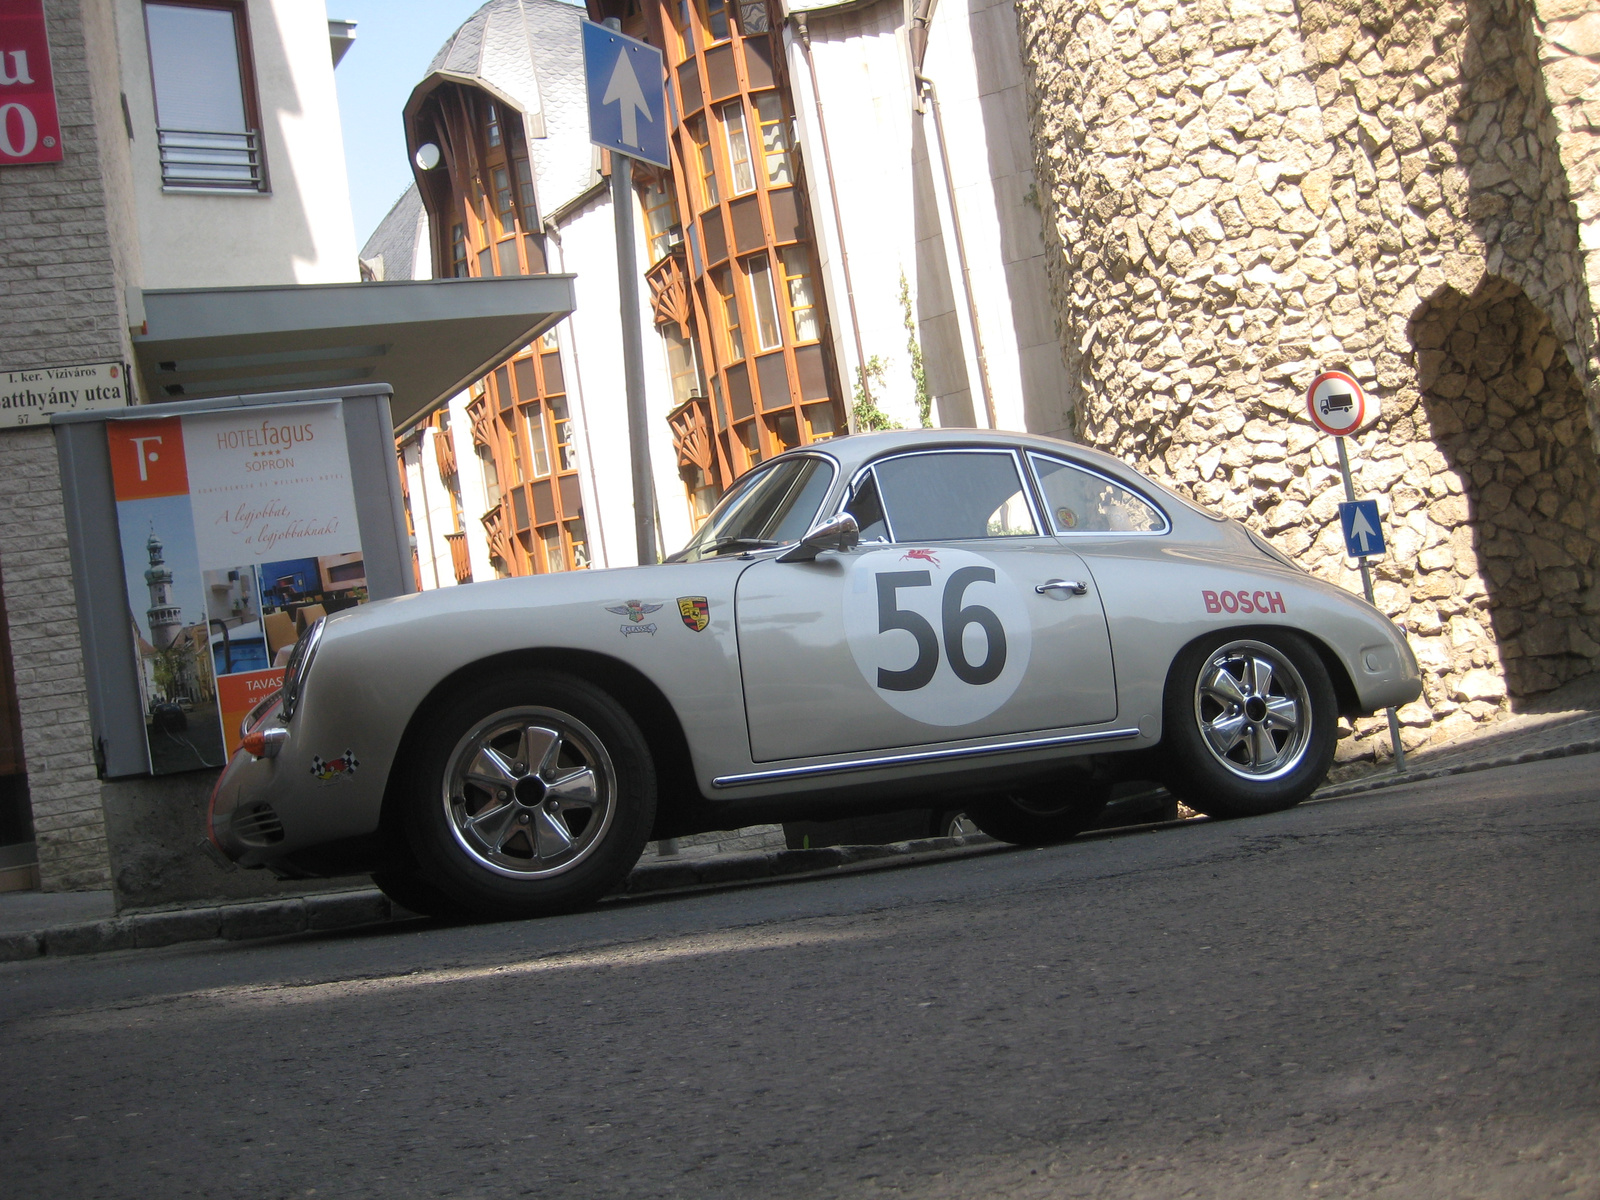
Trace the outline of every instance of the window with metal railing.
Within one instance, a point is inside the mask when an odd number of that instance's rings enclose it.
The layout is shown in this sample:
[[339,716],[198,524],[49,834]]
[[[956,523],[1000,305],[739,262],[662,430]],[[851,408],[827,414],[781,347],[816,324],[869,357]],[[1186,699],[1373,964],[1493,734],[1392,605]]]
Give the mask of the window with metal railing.
[[144,12],[158,131],[157,142],[163,188],[182,190],[266,192],[268,183],[244,4],[235,0],[205,2],[161,3],[148,0]]

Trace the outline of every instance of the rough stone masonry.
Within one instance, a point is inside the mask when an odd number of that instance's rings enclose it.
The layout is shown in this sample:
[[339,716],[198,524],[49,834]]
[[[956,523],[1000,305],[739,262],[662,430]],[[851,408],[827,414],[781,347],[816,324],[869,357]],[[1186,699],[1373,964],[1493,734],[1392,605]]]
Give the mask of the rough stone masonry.
[[[1052,259],[1052,287],[1080,435],[1252,526],[1308,568],[1351,589],[1360,586],[1339,534],[1336,447],[1303,417],[1303,391],[1320,368],[1350,367],[1382,396],[1384,417],[1350,443],[1359,494],[1378,497],[1392,551],[1375,565],[1378,605],[1406,629],[1425,672],[1425,696],[1400,712],[1408,747],[1456,735],[1516,701],[1600,668],[1600,498],[1595,439],[1600,420],[1595,297],[1600,281],[1600,5],[1591,0],[1094,0],[1016,0]],[[1340,757],[1387,752],[1380,720],[1357,723]]]

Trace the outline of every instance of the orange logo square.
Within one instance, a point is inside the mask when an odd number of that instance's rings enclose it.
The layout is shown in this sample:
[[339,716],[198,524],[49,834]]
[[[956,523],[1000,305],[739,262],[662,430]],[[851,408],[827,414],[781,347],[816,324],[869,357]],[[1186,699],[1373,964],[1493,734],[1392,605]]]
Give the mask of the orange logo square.
[[114,420],[106,422],[116,500],[144,499],[187,494],[189,490],[181,418],[171,417],[141,420]]

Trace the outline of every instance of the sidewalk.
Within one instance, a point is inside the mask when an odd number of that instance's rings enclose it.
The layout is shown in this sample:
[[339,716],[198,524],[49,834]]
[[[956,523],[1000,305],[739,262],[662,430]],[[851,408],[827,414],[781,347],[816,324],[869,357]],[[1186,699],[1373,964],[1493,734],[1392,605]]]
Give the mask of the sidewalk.
[[[34,892],[0,894],[0,962],[55,955],[156,947],[195,940],[243,940],[340,929],[416,917],[371,888],[348,889],[273,900],[115,913],[111,892],[45,894]],[[1521,763],[1600,751],[1600,674],[1555,691],[1527,711],[1507,717],[1473,736],[1408,754],[1405,775],[1396,774],[1391,763],[1346,766],[1315,798],[1333,799],[1390,786]],[[726,854],[696,858],[653,858],[640,862],[613,899],[898,866],[996,851],[1001,845],[982,835],[960,838],[932,838],[881,846],[854,846]],[[1104,830],[1084,837],[1108,836]]]
[[1470,736],[1407,753],[1405,776],[1396,776],[1392,760],[1334,768],[1330,783],[1317,793],[1319,799],[1335,798],[1385,786],[1570,755],[1600,751],[1600,673],[1573,682],[1538,699],[1519,713],[1508,715]]

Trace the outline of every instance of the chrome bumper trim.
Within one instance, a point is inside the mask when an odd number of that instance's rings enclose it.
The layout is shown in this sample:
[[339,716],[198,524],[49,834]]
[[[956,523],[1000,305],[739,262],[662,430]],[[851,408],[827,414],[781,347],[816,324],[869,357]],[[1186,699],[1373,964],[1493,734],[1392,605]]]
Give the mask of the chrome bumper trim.
[[965,747],[898,754],[868,759],[857,759],[719,777],[712,779],[713,788],[720,789],[822,775],[862,771],[1077,744],[1131,739],[1141,736],[1137,727],[987,744]]

